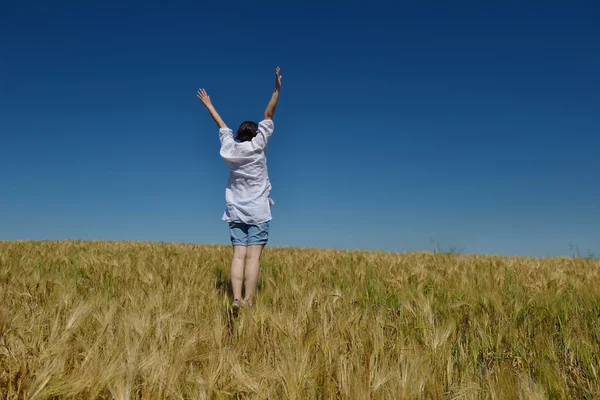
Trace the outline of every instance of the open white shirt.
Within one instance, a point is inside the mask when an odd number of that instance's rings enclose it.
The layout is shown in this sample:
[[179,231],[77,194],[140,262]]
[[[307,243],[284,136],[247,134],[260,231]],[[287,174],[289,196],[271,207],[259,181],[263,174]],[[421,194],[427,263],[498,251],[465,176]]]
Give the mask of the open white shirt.
[[273,120],[263,120],[258,125],[258,133],[252,140],[239,143],[234,140],[232,130],[228,128],[221,128],[219,134],[221,145],[220,153],[230,170],[229,179],[225,193],[226,209],[222,219],[228,222],[241,222],[253,225],[260,224],[271,220],[271,212],[270,207],[274,204],[270,198],[271,186],[268,175],[265,150],[274,129]]

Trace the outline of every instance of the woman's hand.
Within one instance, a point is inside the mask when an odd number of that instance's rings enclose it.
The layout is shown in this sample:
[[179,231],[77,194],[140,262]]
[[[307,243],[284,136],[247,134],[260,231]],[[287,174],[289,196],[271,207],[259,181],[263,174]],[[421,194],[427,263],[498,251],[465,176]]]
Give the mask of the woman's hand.
[[281,89],[281,85],[282,77],[280,74],[280,69],[278,66],[276,69],[275,86],[275,90],[278,91]]
[[204,105],[208,108],[213,105],[212,104],[210,97],[205,90],[206,89],[198,89],[197,96]]

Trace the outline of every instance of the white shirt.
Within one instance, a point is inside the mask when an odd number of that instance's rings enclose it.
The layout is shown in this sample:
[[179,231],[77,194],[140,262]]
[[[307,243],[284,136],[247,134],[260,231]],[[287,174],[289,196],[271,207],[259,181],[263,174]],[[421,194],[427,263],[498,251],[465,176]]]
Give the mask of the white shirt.
[[234,140],[232,130],[228,128],[221,128],[219,134],[221,145],[220,153],[230,170],[229,178],[225,194],[226,208],[222,220],[229,222],[241,222],[253,225],[264,223],[272,220],[270,207],[274,204],[270,198],[271,186],[268,175],[265,150],[274,129],[273,120],[263,120],[258,125],[258,133],[252,140],[239,143]]

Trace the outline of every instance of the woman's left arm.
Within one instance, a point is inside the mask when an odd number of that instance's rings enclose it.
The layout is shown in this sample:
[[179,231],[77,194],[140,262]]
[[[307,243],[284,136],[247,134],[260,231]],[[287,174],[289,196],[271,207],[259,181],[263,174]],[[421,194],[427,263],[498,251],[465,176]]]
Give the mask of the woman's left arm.
[[219,128],[227,128],[227,126],[222,119],[212,104],[210,97],[204,89],[198,89],[197,96],[205,106],[209,112],[211,116]]

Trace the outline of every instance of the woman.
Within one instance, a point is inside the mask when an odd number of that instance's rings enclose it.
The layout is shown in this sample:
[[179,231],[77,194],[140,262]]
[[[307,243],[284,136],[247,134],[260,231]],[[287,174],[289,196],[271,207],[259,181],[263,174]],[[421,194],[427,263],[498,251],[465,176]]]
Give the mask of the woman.
[[[243,304],[247,304],[249,308],[253,308],[253,296],[256,290],[259,273],[261,252],[268,241],[271,214],[270,207],[274,204],[270,197],[271,186],[268,175],[265,150],[274,129],[273,118],[278,101],[282,78],[279,67],[276,67],[275,89],[264,113],[264,119],[259,123],[248,121],[241,123],[234,140],[232,130],[227,127],[212,104],[210,98],[204,89],[198,89],[197,96],[203,103],[218,126],[221,145],[220,153],[230,170],[229,178],[225,194],[226,204],[223,220],[229,223],[230,236],[233,247],[233,256],[231,266],[231,281],[233,292],[233,300],[232,307],[236,310]],[[245,290],[245,298],[242,300],[242,285]]]

